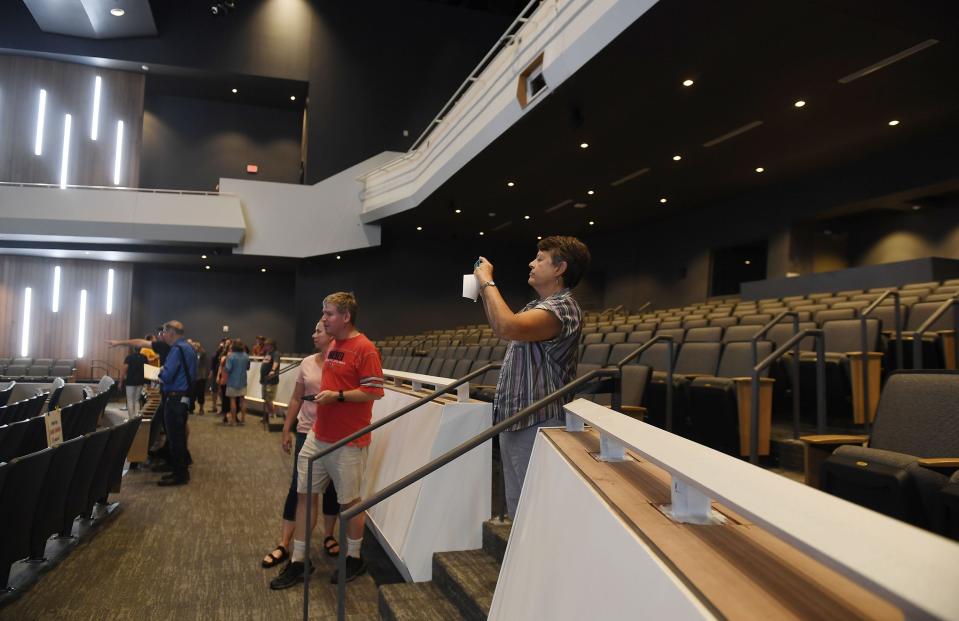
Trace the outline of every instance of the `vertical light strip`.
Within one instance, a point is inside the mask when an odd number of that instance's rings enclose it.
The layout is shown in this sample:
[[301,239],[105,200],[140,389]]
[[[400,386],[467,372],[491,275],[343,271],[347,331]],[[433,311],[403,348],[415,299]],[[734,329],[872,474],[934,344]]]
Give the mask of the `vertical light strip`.
[[85,346],[85,330],[86,314],[87,290],[83,289],[80,293],[79,319],[78,326],[77,357],[83,359]]
[[70,114],[66,114],[64,122],[64,132],[62,153],[60,175],[60,188],[65,190],[67,183],[67,177],[69,162],[70,137],[72,124],[72,118]]
[[117,122],[117,129],[115,153],[114,174],[114,185],[119,185],[120,181],[120,174],[122,159],[122,145],[124,125],[122,120]]
[[99,114],[100,110],[101,84],[101,77],[97,75],[95,79],[94,92],[93,109],[91,131],[91,140],[96,141],[98,137]]
[[45,118],[46,96],[46,89],[40,89],[39,94],[38,112],[36,129],[35,146],[34,153],[38,156],[42,154],[43,138]]
[[32,299],[32,288],[26,287],[24,291],[24,298],[22,324],[21,342],[20,357],[27,357],[29,353],[29,345],[30,323]]
[[106,305],[106,314],[111,316],[113,308],[114,279],[114,269],[109,269],[108,272]]
[[59,310],[60,292],[61,267],[58,264],[54,269],[54,271],[52,301],[52,312],[56,314]]

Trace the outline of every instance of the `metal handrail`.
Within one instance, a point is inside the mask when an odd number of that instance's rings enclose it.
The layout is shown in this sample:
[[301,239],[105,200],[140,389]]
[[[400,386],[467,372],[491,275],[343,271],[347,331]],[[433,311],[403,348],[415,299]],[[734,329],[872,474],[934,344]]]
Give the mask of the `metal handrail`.
[[[595,379],[605,377],[612,377],[619,372],[613,368],[602,368],[587,373],[490,428],[457,446],[411,473],[380,490],[371,496],[339,514],[340,526],[340,541],[347,541],[347,525],[350,519],[407,487],[487,441],[521,420],[552,402],[563,397]],[[341,552],[338,561],[338,619],[345,619],[346,589],[346,555]],[[308,588],[304,588],[304,619],[308,619]],[[312,482],[312,462],[310,460],[307,474],[309,490]],[[307,565],[305,573],[305,587],[308,587],[309,568]]]
[[651,301],[647,301],[647,302],[640,306],[636,311],[636,313],[641,313],[646,309],[651,306],[652,302]]
[[[800,395],[799,391],[800,377],[799,369],[800,361],[800,346],[798,340],[793,349],[793,363],[791,371],[793,415],[793,439],[799,439],[800,407]],[[756,366],[758,362],[758,341],[767,334],[770,329],[787,317],[792,317],[794,335],[799,333],[799,316],[797,311],[787,310],[779,313],[759,330],[750,340],[751,344],[752,365]]]
[[902,368],[903,350],[901,335],[901,312],[900,295],[897,291],[889,289],[885,291],[860,313],[860,331],[862,366],[861,379],[862,385],[864,420],[864,430],[866,435],[870,434],[871,420],[871,411],[868,363],[869,345],[868,341],[867,318],[881,303],[885,299],[891,295],[894,299],[894,317],[896,336],[897,368]]
[[[954,324],[959,328],[959,293],[943,302],[937,309],[913,334],[913,365],[914,369],[923,369],[922,338],[925,332],[952,306],[954,306]],[[959,360],[959,339],[956,339],[956,348],[957,360]]]
[[209,196],[235,196],[235,194],[226,192],[215,192],[184,190],[143,188],[138,188],[119,186],[101,186],[79,185],[71,185],[61,186],[60,184],[46,183],[11,182],[0,182],[0,187],[30,187],[54,189],[60,189],[64,187],[68,189],[121,191],[141,193],[186,195]]
[[750,462],[758,465],[759,403],[760,373],[805,338],[812,337],[816,339],[817,411],[817,434],[825,434],[826,410],[825,387],[825,365],[824,334],[821,329],[806,329],[795,334],[767,357],[753,367],[751,375],[752,400],[750,428]]
[[666,342],[668,345],[668,363],[666,371],[666,430],[672,432],[673,406],[673,381],[675,362],[674,354],[675,348],[675,343],[673,337],[668,335],[656,335],[648,341],[637,348],[628,354],[614,365],[618,371],[624,366],[658,342]]
[[[331,445],[314,456],[308,459],[307,485],[308,495],[312,490],[313,462],[335,451],[369,433],[466,383],[490,370],[502,368],[502,361],[494,361],[465,375],[454,382],[436,390],[429,394],[378,420]],[[304,577],[304,619],[308,619],[310,569],[309,562],[309,555],[307,555]],[[312,502],[307,502],[306,509],[306,525],[312,525]],[[306,550],[310,549],[312,528],[308,526],[306,534]],[[341,527],[341,541],[346,541],[345,526]],[[341,525],[345,524],[341,511]],[[345,572],[345,568],[341,568],[341,578]],[[345,554],[340,554],[345,559]]]

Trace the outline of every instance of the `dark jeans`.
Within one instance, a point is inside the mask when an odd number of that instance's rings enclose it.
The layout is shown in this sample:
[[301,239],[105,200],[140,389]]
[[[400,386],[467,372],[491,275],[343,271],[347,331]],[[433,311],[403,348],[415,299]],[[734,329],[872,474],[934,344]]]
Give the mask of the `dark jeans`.
[[193,391],[194,402],[199,406],[199,411],[202,413],[205,404],[206,378],[194,380]]
[[186,429],[187,419],[189,414],[190,404],[181,402],[184,397],[172,396],[165,399],[164,408],[164,419],[169,451],[169,462],[173,476],[179,478],[188,479],[187,446]]
[[[298,455],[305,441],[307,433],[295,432],[295,450],[293,460],[293,465],[292,482],[285,501],[283,512],[283,519],[287,521],[295,521],[295,516],[298,496],[297,491],[297,469],[296,467]],[[324,516],[336,516],[339,512],[339,506],[335,488],[331,480],[323,495],[322,508]]]
[[156,411],[153,416],[150,428],[149,439],[149,448],[154,450],[161,447],[156,446],[161,429],[165,431],[165,404],[166,398],[161,398],[161,399]]
[[219,387],[220,401],[220,414],[225,415],[230,411],[229,402],[226,396],[226,385],[222,385]]

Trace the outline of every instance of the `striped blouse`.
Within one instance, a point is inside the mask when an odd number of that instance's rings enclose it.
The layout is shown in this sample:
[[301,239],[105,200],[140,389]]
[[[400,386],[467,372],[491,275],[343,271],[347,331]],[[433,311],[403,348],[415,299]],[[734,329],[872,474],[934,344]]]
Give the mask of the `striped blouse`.
[[[543,309],[556,315],[562,323],[560,333],[552,340],[532,342],[511,341],[507,349],[497,384],[494,400],[494,417],[497,424],[575,379],[582,323],[581,309],[567,288],[559,292],[546,298],[530,302],[519,312],[524,312],[534,309]],[[571,395],[549,404],[510,427],[510,431],[520,430],[553,418],[564,420],[563,404],[571,400]]]

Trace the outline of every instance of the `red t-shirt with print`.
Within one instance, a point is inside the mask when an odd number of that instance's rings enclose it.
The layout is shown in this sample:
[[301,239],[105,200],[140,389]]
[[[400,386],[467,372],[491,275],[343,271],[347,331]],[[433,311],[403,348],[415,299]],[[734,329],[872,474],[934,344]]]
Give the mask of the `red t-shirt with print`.
[[[348,339],[332,341],[324,363],[321,384],[322,390],[343,391],[358,389],[377,396],[383,396],[383,375],[379,353],[371,341],[365,335],[359,334]],[[317,406],[317,416],[313,429],[316,439],[325,442],[335,442],[371,424],[373,402],[335,402]],[[366,434],[349,445],[363,447],[370,445],[372,434]]]

